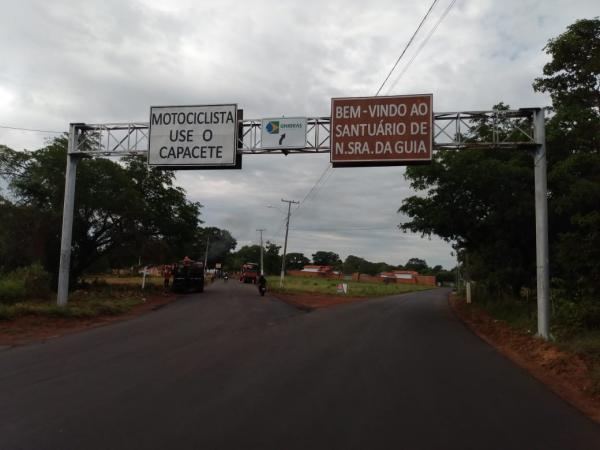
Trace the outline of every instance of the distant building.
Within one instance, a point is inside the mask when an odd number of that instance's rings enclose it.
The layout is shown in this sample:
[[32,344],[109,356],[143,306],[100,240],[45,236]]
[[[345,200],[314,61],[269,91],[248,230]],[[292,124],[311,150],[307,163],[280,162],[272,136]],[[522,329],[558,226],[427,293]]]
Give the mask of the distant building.
[[435,285],[435,277],[431,276],[424,276],[415,271],[399,270],[393,270],[395,271],[381,273],[377,276],[385,282],[390,282],[412,284],[418,284]]
[[332,272],[332,266],[307,265],[303,267],[302,272],[306,272],[311,273],[326,275]]

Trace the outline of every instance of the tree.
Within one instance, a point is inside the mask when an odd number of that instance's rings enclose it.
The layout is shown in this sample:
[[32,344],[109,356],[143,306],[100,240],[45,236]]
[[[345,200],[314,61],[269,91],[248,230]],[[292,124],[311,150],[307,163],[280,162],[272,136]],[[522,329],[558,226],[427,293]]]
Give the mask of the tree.
[[229,256],[232,250],[236,248],[237,242],[232,236],[229,231],[215,227],[198,228],[191,246],[190,255],[193,259],[204,260],[206,250],[207,238],[208,240],[208,266],[213,267],[215,263],[224,263]]
[[45,258],[46,247],[49,238],[46,220],[39,220],[40,216],[34,209],[16,205],[4,198],[0,197],[0,273],[12,271],[16,268],[26,266],[36,262],[43,262]]
[[376,263],[371,262],[359,257],[353,255],[349,255],[346,259],[343,264],[343,269],[344,273],[364,273],[370,275],[376,275],[382,272],[388,271],[392,269],[393,267],[384,262]]
[[[460,254],[468,255],[471,276],[486,285],[490,292],[507,292],[518,293],[521,286],[534,284],[535,274],[535,241],[532,157],[521,150],[498,149],[482,151],[444,150],[437,151],[430,165],[408,167],[405,175],[412,187],[425,195],[417,195],[407,198],[398,210],[409,218],[401,224],[401,228],[426,235],[436,234],[464,251]],[[478,131],[485,138],[492,132],[488,124],[481,122]],[[513,129],[500,123],[502,137],[510,135]],[[501,110],[509,108],[501,103],[495,107]]]
[[338,266],[342,263],[340,258],[338,254],[333,252],[325,251],[318,251],[312,255],[313,264],[317,265],[330,266]]
[[569,26],[566,32],[548,42],[545,50],[553,59],[544,66],[542,77],[536,79],[533,85],[535,90],[549,93],[552,99],[552,116],[547,125],[547,144],[549,163],[548,181],[550,194],[551,236],[551,256],[560,276],[571,290],[580,291],[584,296],[595,297],[600,291],[600,201],[600,20],[596,18],[580,20]]
[[264,256],[264,266],[266,274],[279,274],[281,270],[281,265],[282,257],[279,255],[281,247],[271,242],[267,241],[265,245]]
[[[149,169],[140,157],[129,157],[120,164],[103,158],[85,158],[80,161],[78,168],[74,216],[71,267],[71,282],[75,282],[78,276],[99,260],[119,253],[125,258],[132,259],[139,255],[144,245],[157,242],[164,242],[171,248],[181,248],[190,242],[198,228],[201,204],[186,200],[184,189],[173,186],[174,172]],[[59,137],[40,150],[28,153],[15,152],[5,148],[0,148],[1,160],[2,171],[16,200],[15,205],[35,212],[35,221],[43,228],[39,231],[44,237],[44,266],[56,279],[58,270],[67,142],[66,137]],[[32,222],[20,227],[33,227]]]
[[415,271],[421,274],[425,274],[429,269],[429,268],[425,260],[417,258],[410,258],[404,266],[406,270]]
[[309,264],[310,260],[301,253],[290,253],[286,255],[286,269],[293,270],[301,270],[304,266]]
[[[424,193],[424,197],[414,196],[404,201],[399,210],[409,218],[402,223],[402,228],[427,235],[436,234],[454,244],[473,279],[481,281],[492,291],[517,293],[522,286],[533,287],[535,278],[535,251],[533,181],[530,156],[521,150],[457,151],[438,151],[429,167],[408,167],[406,175],[412,187]],[[534,90],[550,93],[553,104],[546,130],[549,169],[548,173],[551,262],[552,276],[563,280],[573,297],[595,298],[600,290],[600,118],[600,20],[596,18],[577,21],[544,48],[553,60],[544,66],[542,77],[535,79]],[[480,137],[490,133],[489,124],[481,122],[478,129]],[[510,137],[511,130],[501,123],[500,138]],[[506,109],[501,103],[497,109]]]
[[365,269],[368,262],[364,259],[353,255],[349,255],[345,260],[343,264],[343,269],[344,273],[348,274],[357,273],[366,273]]
[[230,270],[239,271],[243,264],[252,262],[253,263],[259,263],[260,259],[260,245],[252,245],[250,246],[243,246],[237,251],[231,254],[227,262],[227,269]]

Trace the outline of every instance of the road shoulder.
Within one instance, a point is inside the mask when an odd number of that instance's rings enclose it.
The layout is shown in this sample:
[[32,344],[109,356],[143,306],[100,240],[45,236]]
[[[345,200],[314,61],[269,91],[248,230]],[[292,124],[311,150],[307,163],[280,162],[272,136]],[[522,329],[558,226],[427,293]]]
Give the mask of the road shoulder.
[[27,315],[6,321],[0,321],[0,351],[35,342],[41,342],[57,338],[66,335],[131,319],[156,310],[176,301],[179,296],[169,293],[156,293],[145,296],[143,303],[135,306],[128,312],[117,315],[101,315],[91,318],[81,318],[71,317],[67,318]]
[[592,394],[590,390],[591,381],[588,376],[589,367],[585,360],[578,356],[559,349],[551,343],[531,335],[515,330],[502,321],[493,318],[479,308],[464,304],[464,300],[457,298],[451,294],[449,298],[449,303],[453,312],[472,332],[529,373],[545,385],[564,400],[582,412],[596,422],[600,424],[600,396]]

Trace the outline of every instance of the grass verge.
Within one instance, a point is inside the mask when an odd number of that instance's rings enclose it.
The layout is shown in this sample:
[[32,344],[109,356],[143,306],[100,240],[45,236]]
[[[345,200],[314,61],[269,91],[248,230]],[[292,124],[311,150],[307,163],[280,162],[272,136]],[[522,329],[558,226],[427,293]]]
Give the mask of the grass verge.
[[[552,344],[560,350],[576,355],[584,360],[588,368],[588,376],[590,383],[588,390],[591,395],[600,397],[600,330],[592,326],[587,326],[580,316],[591,317],[581,305],[577,314],[572,312],[573,304],[565,302],[556,302],[553,306],[551,314],[551,326]],[[474,304],[471,308],[480,308],[495,319],[503,322],[513,329],[534,336],[537,331],[537,320],[535,299],[528,301],[520,299],[508,299],[489,301],[483,299]]]
[[25,316],[34,316],[54,318],[69,318],[84,319],[102,316],[114,316],[128,312],[134,307],[144,302],[143,294],[138,290],[121,289],[115,290],[111,288],[97,290],[82,290],[73,292],[70,296],[68,305],[61,307],[53,301],[38,301],[30,300],[9,304],[0,304],[0,320],[8,321]]
[[[285,277],[285,284],[283,288],[279,288],[279,277],[275,276],[268,276],[267,280],[270,291],[275,293],[292,294],[312,294],[338,296],[369,297],[384,296],[431,289],[432,287],[428,286],[409,284],[390,284],[336,280],[288,276]],[[348,294],[337,293],[337,285],[340,283],[348,283]]]

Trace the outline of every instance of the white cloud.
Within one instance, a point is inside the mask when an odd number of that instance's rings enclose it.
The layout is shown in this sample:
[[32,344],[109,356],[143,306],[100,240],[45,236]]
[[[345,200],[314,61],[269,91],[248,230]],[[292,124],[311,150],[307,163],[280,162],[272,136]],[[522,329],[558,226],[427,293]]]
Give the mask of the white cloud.
[[[83,2],[41,0],[4,2],[0,23],[0,125],[49,130],[66,130],[69,122],[106,122],[147,120],[149,105],[171,104],[238,103],[248,119],[282,115],[328,115],[330,97],[374,94],[428,7],[430,2],[394,1],[252,1],[93,1]],[[433,92],[436,111],[488,109],[500,100],[515,107],[548,105],[548,96],[534,93],[530,85],[548,59],[541,49],[576,19],[598,16],[597,1],[527,1],[459,0],[401,78],[393,84],[450,0],[443,0],[439,5],[383,91],[395,94]],[[309,255],[320,249],[361,256],[371,260],[401,263],[413,256],[425,258],[430,264],[453,265],[449,246],[437,239],[429,240],[399,232],[394,226],[404,218],[395,213],[404,198],[413,194],[403,177],[403,168],[375,168],[367,169],[335,169],[323,188],[309,198],[293,218],[289,249]],[[267,228],[266,238],[282,241],[282,213],[265,207],[269,204],[281,205],[280,198],[301,200],[328,165],[328,155],[296,156],[246,156],[241,171],[180,172],[177,179],[193,200],[202,202],[205,223],[229,229],[241,244],[258,241],[257,228]],[[40,147],[50,134],[0,129],[0,143],[19,149]]]

